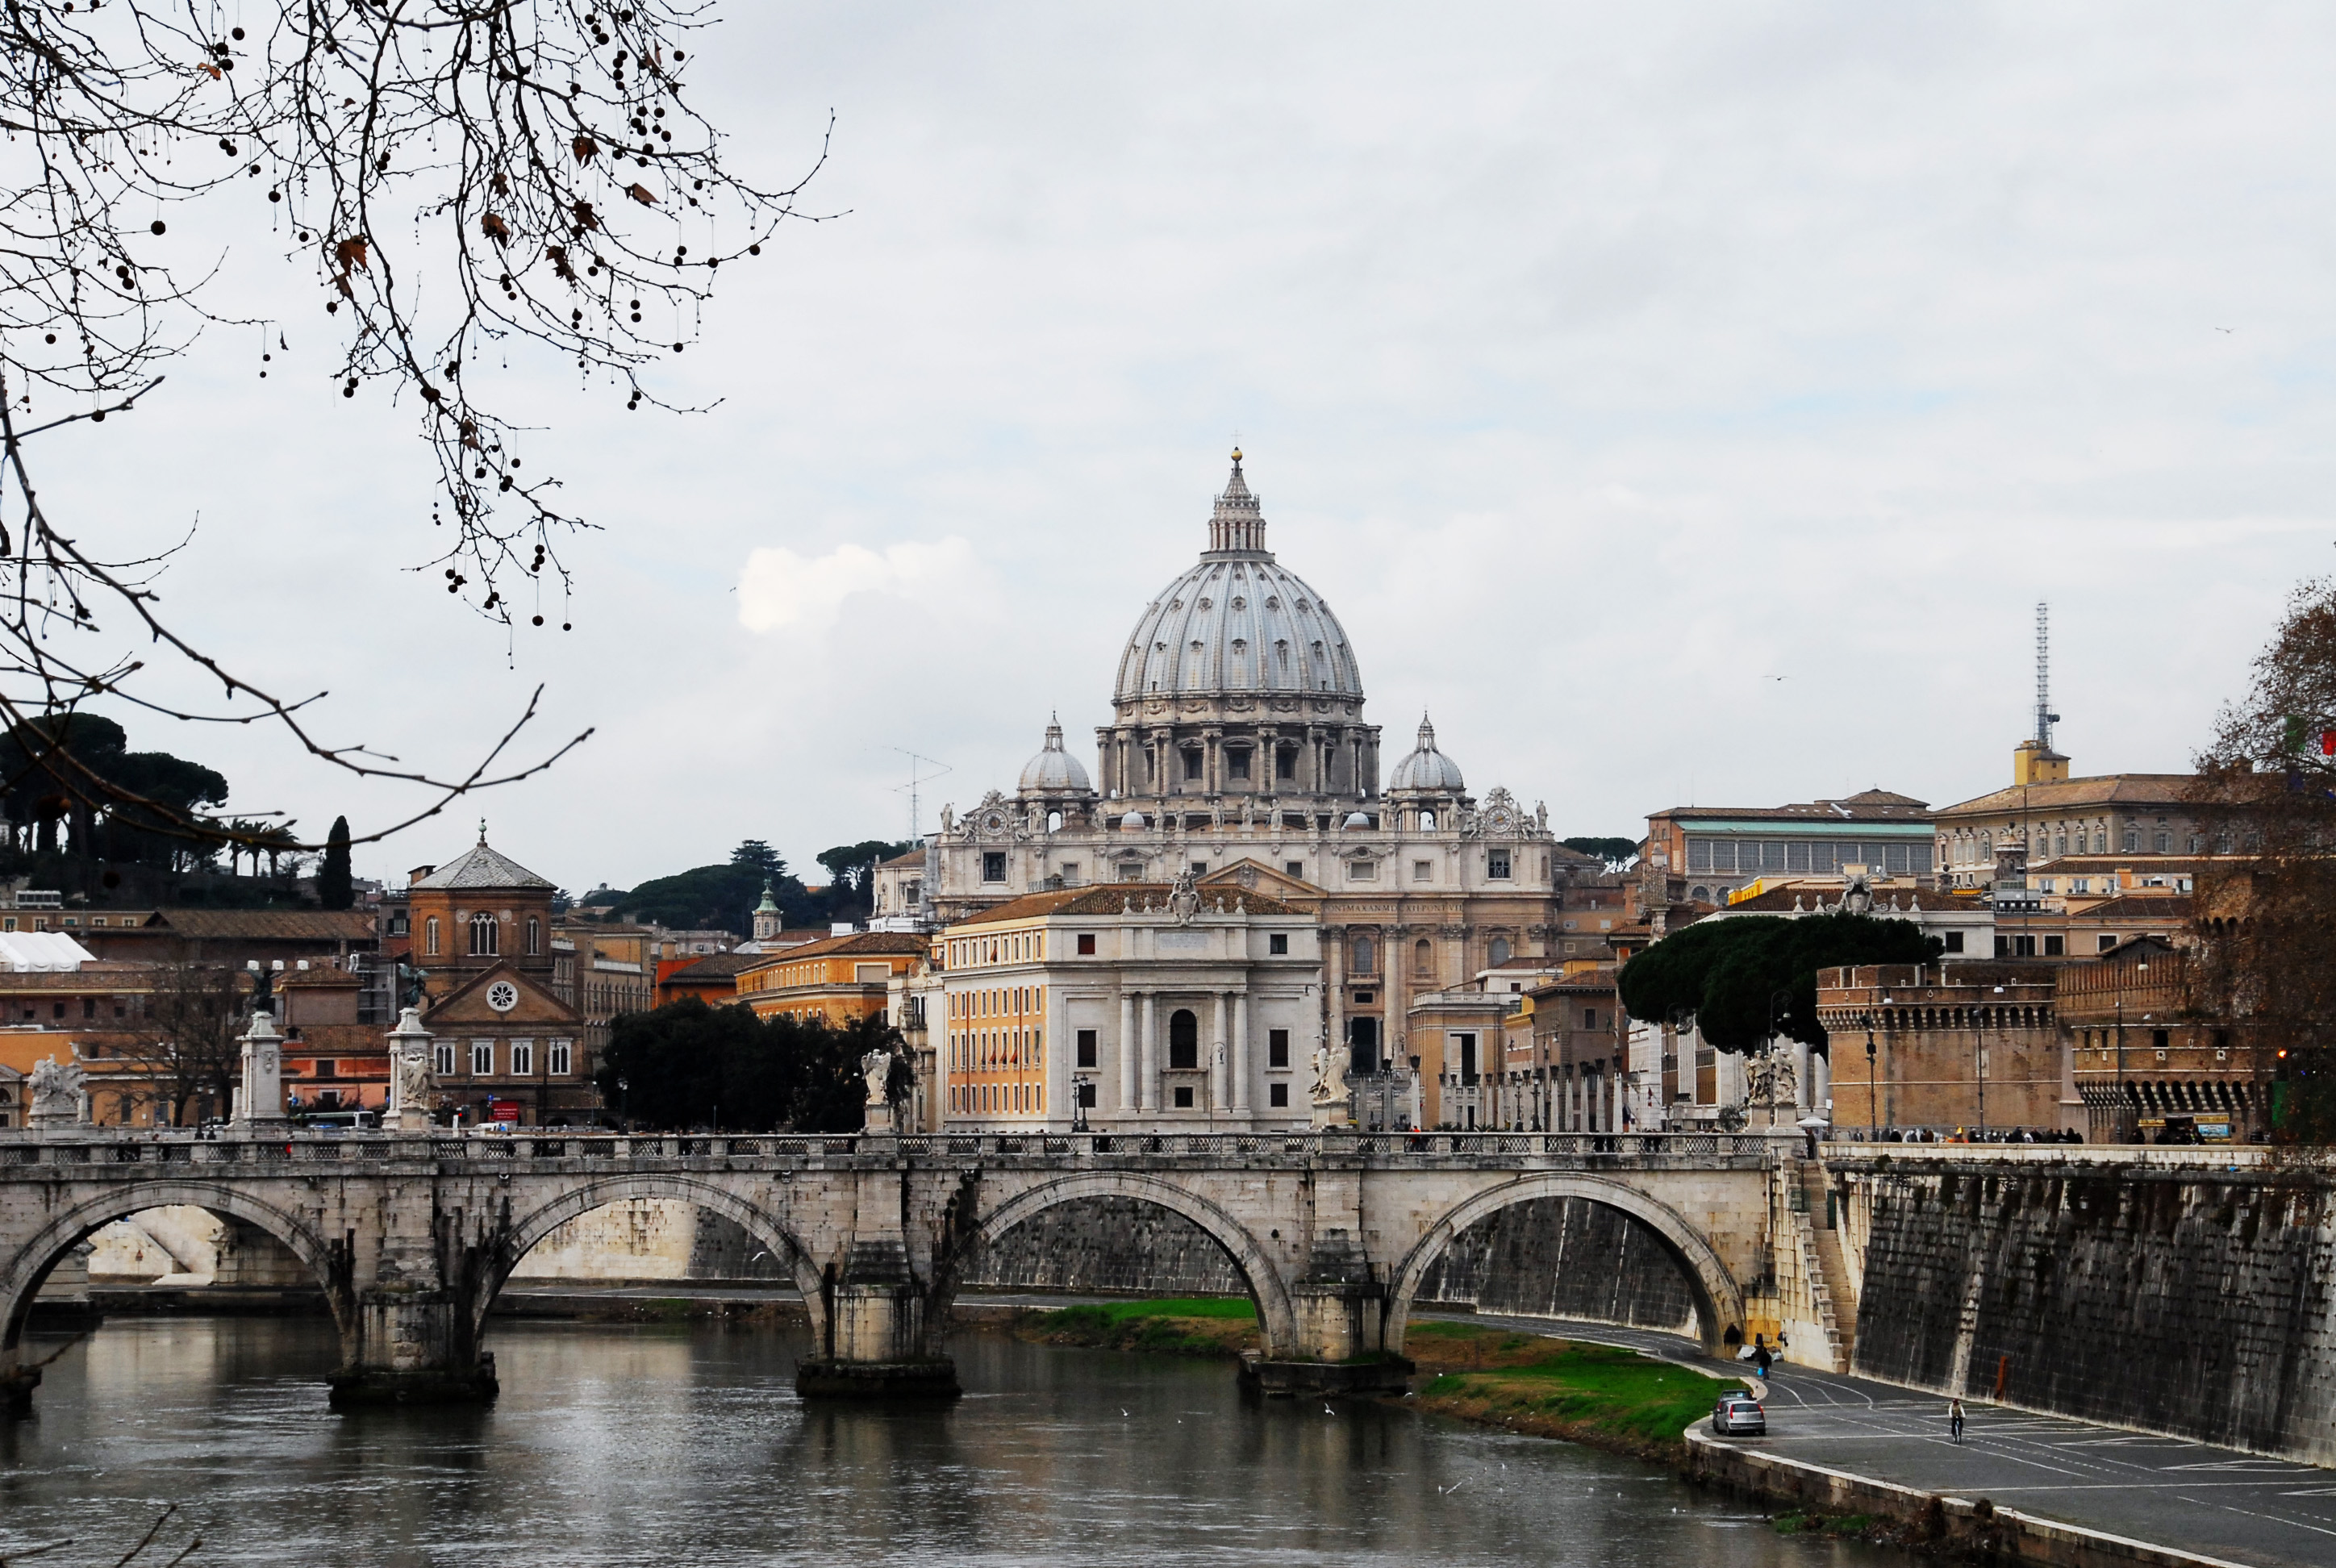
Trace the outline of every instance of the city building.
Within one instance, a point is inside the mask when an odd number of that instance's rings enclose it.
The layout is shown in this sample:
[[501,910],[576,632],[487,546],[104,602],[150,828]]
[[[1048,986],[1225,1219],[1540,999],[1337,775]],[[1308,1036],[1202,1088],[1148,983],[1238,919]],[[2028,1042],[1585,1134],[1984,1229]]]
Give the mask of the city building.
[[[1943,880],[1959,888],[1981,888],[2024,875],[2030,891],[2081,896],[2111,890],[2107,879],[2136,878],[2188,892],[2200,858],[2231,852],[2228,845],[2209,843],[2209,831],[2188,800],[2195,774],[2128,773],[2071,778],[2068,758],[2029,739],[2014,751],[2013,781],[2009,787],[1933,812],[1936,861]],[[2008,868],[2001,862],[2007,850],[2017,857]]]
[[922,855],[902,855],[876,867],[879,917],[951,925],[1016,899],[1098,884],[1165,885],[1180,875],[1307,911],[1320,924],[1323,1027],[1358,1090],[1384,1103],[1410,1091],[1367,1081],[1412,1072],[1400,1041],[1414,998],[1443,991],[1514,958],[1563,955],[1570,917],[1577,946],[1589,945],[1583,920],[1617,921],[1627,912],[1606,901],[1568,906],[1568,890],[1606,878],[1603,863],[1558,844],[1543,811],[1496,787],[1477,797],[1425,717],[1411,749],[1383,773],[1379,727],[1368,721],[1357,653],[1322,595],[1266,550],[1266,522],[1236,456],[1198,561],[1151,597],[1114,660],[1110,723],[1096,729],[1096,771],[1071,754],[1056,723],[1009,794],[994,789],[963,814],[947,807]]
[[1837,1128],[1883,1132],[1926,1129],[1942,1136],[2023,1131],[2055,1134],[2086,1125],[2069,1050],[2056,1016],[2059,967],[2039,964],[1978,961],[1938,966],[1862,966],[1818,971],[1817,1012],[1829,1037],[1832,1120]]
[[1320,928],[1308,911],[1239,887],[1202,889],[1189,874],[1172,883],[1137,882],[1035,893],[978,911],[945,928],[934,947],[939,961],[916,995],[937,1059],[938,1119],[944,1127],[1068,1129],[1079,1123],[1110,1130],[1192,1131],[1309,1124],[1315,1049],[1323,1043]]
[[764,955],[735,950],[697,957],[686,955],[657,959],[654,1005],[661,1007],[687,997],[695,997],[715,1007],[737,1004],[737,975],[761,961]]
[[[560,985],[550,906],[555,885],[491,848],[482,825],[479,842],[448,865],[417,867],[406,888],[411,963],[422,971],[423,1025],[435,1036],[433,1070],[439,1111],[475,1123],[569,1125],[591,1121],[599,1103],[590,1080],[597,1045],[587,1037],[586,1016]],[[650,988],[645,980],[638,989],[638,1005],[646,1008]]]
[[2269,1129],[2272,1112],[2265,1091],[2272,1064],[2257,1060],[2245,1027],[2217,1018],[2194,992],[2192,955],[2168,941],[2145,936],[2127,940],[2095,962],[2065,966],[2057,972],[2057,1019],[2071,1050],[2074,1086],[2088,1142],[2161,1141],[2170,1135],[2244,1142]]
[[1855,872],[1875,878],[1928,877],[1932,870],[1933,838],[1930,809],[1920,800],[1875,788],[1847,796],[1776,807],[1675,807],[1650,814],[1639,863],[1642,906],[1651,909],[1684,904],[1723,906],[1734,895],[1789,879],[1842,884]]
[[842,1027],[888,1011],[891,982],[926,959],[932,946],[930,938],[914,933],[872,931],[841,934],[755,956],[735,975],[735,999],[750,1007],[759,1018],[785,1016]]

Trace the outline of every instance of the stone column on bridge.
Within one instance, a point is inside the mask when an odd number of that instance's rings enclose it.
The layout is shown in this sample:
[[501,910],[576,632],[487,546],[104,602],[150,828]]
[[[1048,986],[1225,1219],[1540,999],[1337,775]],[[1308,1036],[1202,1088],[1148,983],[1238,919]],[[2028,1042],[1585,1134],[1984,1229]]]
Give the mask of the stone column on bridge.
[[1138,1108],[1137,1089],[1138,1042],[1135,1035],[1134,994],[1124,989],[1120,991],[1118,1014],[1119,1023],[1116,1047],[1119,1074],[1118,1096],[1115,1109],[1131,1114]]
[[433,1080],[431,1052],[434,1037],[421,1023],[418,1008],[408,1007],[402,1011],[396,1027],[388,1036],[390,1079],[389,1095],[383,1115],[383,1128],[405,1133],[427,1133],[433,1125],[431,1101]]
[[281,1046],[283,1037],[277,1031],[272,1012],[263,1009],[255,1011],[246,1032],[240,1037],[240,1084],[235,1122],[257,1131],[281,1129],[287,1122],[283,1106]]

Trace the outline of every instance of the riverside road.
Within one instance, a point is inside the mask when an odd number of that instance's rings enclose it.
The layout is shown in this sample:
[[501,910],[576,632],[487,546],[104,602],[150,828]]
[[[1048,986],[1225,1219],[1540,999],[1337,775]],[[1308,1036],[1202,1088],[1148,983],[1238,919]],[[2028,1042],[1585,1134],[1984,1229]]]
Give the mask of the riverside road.
[[[1961,1443],[1949,1439],[1944,1398],[1885,1383],[1780,1364],[1767,1384],[1768,1437],[1718,1439],[1727,1444],[1938,1495],[1990,1501],[2026,1513],[2248,1568],[2324,1568],[2336,1559],[2336,1470],[2189,1441],[1965,1401],[1968,1424]],[[1454,1317],[1578,1340],[1634,1348],[1712,1372],[1741,1372],[1749,1368],[1715,1360],[1687,1337],[1572,1320],[1480,1314]]]

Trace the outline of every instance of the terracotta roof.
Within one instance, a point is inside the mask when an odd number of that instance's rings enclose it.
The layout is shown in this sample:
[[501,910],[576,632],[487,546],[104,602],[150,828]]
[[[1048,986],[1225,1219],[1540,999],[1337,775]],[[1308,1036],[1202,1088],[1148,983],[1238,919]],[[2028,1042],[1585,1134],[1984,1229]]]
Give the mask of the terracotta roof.
[[1926,802],[1890,792],[1874,789],[1835,800],[1821,800],[1771,808],[1681,805],[1650,814],[1650,821],[1669,818],[1830,821],[1839,823],[1902,822],[1927,821],[1932,813]]
[[386,1029],[381,1025],[303,1025],[297,1038],[287,1038],[286,1055],[300,1057],[387,1057]]
[[728,979],[767,960],[767,954],[734,952],[706,955],[695,962],[667,974],[664,983],[690,980],[709,980]]
[[436,890],[513,889],[556,891],[555,885],[491,848],[482,839],[453,862],[411,883],[410,888]]
[[2156,894],[2125,894],[2104,900],[2072,914],[2078,919],[2124,918],[2187,923],[2195,902],[2189,896]]
[[[1166,883],[1115,882],[1027,895],[983,910],[953,925],[950,930],[1057,915],[1121,915],[1132,900],[1140,914],[1147,902],[1163,911],[1172,886]],[[1236,898],[1246,913],[1256,915],[1294,915],[1307,912],[1298,907],[1251,891],[1214,886],[1202,895],[1202,914],[1213,915],[1221,900],[1227,914],[1232,913]]]
[[[921,955],[930,951],[930,939],[920,934],[899,932],[862,932],[827,938],[773,954],[739,955],[750,960],[735,973],[815,956],[866,954],[872,955]],[[711,955],[725,958],[735,955]]]
[[2073,778],[2064,781],[2010,787],[1939,809],[1935,817],[2031,814],[2098,805],[2142,805],[2187,809],[2184,799],[2197,782],[2194,774],[2133,774]]
[[315,968],[305,970],[287,969],[271,976],[276,989],[293,988],[307,989],[333,988],[363,989],[363,977],[354,970],[327,968]]
[[904,866],[922,864],[926,858],[926,851],[920,846],[915,849],[880,862],[880,866]]
[[373,941],[375,932],[372,915],[359,911],[281,910],[221,910],[182,908],[158,910],[142,923],[142,930],[163,930],[195,940],[287,940],[320,941]]

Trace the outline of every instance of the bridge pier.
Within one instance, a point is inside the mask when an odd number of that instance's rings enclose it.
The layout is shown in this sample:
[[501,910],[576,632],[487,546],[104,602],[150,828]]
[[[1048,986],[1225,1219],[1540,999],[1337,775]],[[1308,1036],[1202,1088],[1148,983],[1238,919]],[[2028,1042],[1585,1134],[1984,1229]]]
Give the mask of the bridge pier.
[[337,1409],[386,1406],[483,1404],[493,1400],[500,1391],[492,1355],[477,1352],[474,1338],[464,1329],[467,1313],[445,1290],[393,1284],[367,1290],[357,1302],[356,1351],[343,1367],[328,1375],[331,1407]]
[[24,1417],[31,1414],[33,1392],[42,1381],[43,1372],[38,1367],[23,1367],[19,1363],[16,1350],[12,1347],[0,1360],[0,1417]]
[[1292,1395],[1301,1392],[1354,1392],[1404,1389],[1414,1366],[1403,1357],[1388,1353],[1385,1345],[1386,1285],[1375,1275],[1366,1251],[1345,1228],[1322,1232],[1311,1249],[1306,1271],[1288,1287],[1299,1334],[1296,1358],[1244,1357],[1241,1369],[1243,1381],[1270,1395]]
[[[797,1391],[805,1398],[947,1400],[961,1394],[952,1358],[934,1352],[932,1342],[937,1325],[931,1281],[917,1272],[903,1217],[910,1192],[905,1170],[897,1165],[857,1172],[832,1216],[846,1237],[842,1266],[829,1262],[821,1281],[825,1338],[822,1355],[798,1365]],[[897,1144],[888,1135],[869,1142],[897,1160]]]

